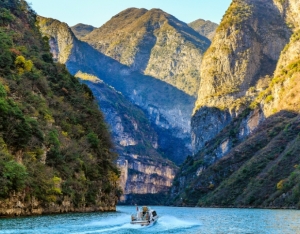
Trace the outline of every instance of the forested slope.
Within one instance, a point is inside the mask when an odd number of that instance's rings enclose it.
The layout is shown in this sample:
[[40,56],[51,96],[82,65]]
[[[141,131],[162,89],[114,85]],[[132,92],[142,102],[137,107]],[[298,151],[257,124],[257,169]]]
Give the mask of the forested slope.
[[54,64],[49,50],[48,39],[42,37],[36,24],[36,13],[22,0],[0,0],[0,7],[0,216],[15,215],[24,215],[78,211],[115,210],[115,206],[119,192],[117,182],[119,173],[113,162],[116,156],[112,151],[113,146],[106,125],[90,90],[86,85],[82,84],[66,70],[65,65]]

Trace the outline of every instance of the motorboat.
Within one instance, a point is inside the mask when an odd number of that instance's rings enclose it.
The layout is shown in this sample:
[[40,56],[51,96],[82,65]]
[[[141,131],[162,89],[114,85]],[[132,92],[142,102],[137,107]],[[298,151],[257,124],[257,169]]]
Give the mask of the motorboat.
[[151,209],[150,207],[144,206],[140,209],[138,207],[136,208],[137,210],[136,214],[132,214],[131,217],[131,224],[137,224],[143,226],[147,226],[153,224],[158,220],[158,216],[155,210]]

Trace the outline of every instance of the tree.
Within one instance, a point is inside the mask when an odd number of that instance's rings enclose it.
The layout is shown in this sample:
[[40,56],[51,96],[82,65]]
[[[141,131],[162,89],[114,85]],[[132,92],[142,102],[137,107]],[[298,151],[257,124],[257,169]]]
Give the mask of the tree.
[[15,61],[15,65],[17,69],[19,74],[23,74],[24,72],[28,72],[32,70],[33,64],[31,60],[27,60],[22,56],[18,56]]

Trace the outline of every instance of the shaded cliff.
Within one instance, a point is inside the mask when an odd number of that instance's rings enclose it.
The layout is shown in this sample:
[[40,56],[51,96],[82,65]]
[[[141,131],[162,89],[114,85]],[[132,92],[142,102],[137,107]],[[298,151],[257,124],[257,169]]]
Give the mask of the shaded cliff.
[[109,124],[119,157],[117,163],[121,171],[120,184],[124,192],[120,202],[124,202],[129,194],[151,194],[151,195],[168,191],[171,186],[178,168],[171,162],[162,157],[158,149],[158,139],[157,134],[151,125],[144,112],[138,107],[127,100],[123,95],[107,85],[97,77],[79,72],[75,76],[81,79],[83,83],[87,84],[91,89],[105,117],[105,121]]
[[202,59],[202,55],[211,43],[207,38],[200,35],[187,25],[174,17],[159,9],[146,10],[146,9],[129,8],[116,15],[105,24],[82,39],[104,54],[113,58],[123,64],[128,66],[134,71],[138,71],[142,73],[164,81],[174,86],[192,96],[196,96],[199,85],[200,77],[200,63]]
[[67,71],[64,65],[53,63],[47,38],[43,37],[36,26],[36,13],[22,0],[0,1],[0,124],[0,216],[32,215],[50,213],[101,211],[114,211],[120,192],[117,182],[119,176],[119,172],[114,162],[116,155],[112,150],[113,146],[103,115],[95,104],[91,90],[85,85],[80,84],[78,80]]
[[188,25],[196,31],[201,35],[206,37],[211,40],[212,40],[215,35],[218,24],[215,23],[208,20],[207,21],[202,19],[198,19],[194,21],[188,24]]
[[129,100],[144,110],[153,127],[158,135],[158,149],[168,158],[177,163],[181,163],[190,152],[190,118],[195,98],[189,95],[169,84],[155,78],[139,73],[111,58],[97,51],[85,42],[77,40],[67,25],[56,20],[39,17],[39,23],[41,31],[50,38],[50,45],[53,51],[58,51],[57,55],[57,60],[64,63],[73,75],[80,71],[100,77],[107,84],[119,91]]
[[299,152],[299,117],[296,113],[286,112],[282,111],[266,119],[250,136],[243,140],[238,136],[244,129],[237,119],[232,125],[227,126],[216,138],[208,143],[205,150],[201,151],[193,158],[191,157],[186,160],[174,182],[174,186],[172,190],[173,201],[175,205],[196,206],[239,207],[290,208],[299,208],[300,176],[300,169],[298,165],[300,161]]

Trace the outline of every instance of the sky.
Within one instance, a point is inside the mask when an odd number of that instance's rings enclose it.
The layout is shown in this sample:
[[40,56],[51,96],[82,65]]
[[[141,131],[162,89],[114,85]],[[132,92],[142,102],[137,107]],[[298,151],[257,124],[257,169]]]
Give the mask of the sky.
[[41,16],[53,18],[66,23],[70,26],[74,26],[78,23],[82,23],[92,25],[96,27],[99,27],[109,20],[113,16],[130,7],[143,8],[150,9],[155,8],[159,8],[184,22],[189,23],[200,18],[211,21],[219,24],[223,15],[230,4],[231,0],[26,0],[30,3],[32,8]]

